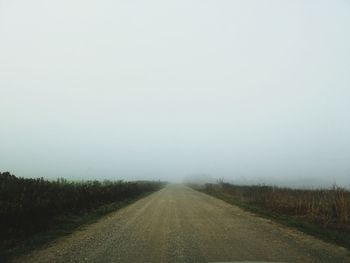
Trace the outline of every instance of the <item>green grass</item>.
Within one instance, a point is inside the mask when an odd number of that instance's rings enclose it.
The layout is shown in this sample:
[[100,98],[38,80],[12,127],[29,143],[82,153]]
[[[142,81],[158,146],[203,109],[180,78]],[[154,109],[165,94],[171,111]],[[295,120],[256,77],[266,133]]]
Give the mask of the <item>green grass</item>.
[[263,207],[245,202],[243,202],[238,198],[233,195],[224,192],[214,191],[209,191],[204,189],[194,188],[196,190],[207,194],[215,197],[231,204],[233,204],[247,211],[252,212],[262,217],[275,220],[275,221],[287,226],[296,228],[302,232],[312,235],[325,241],[333,243],[344,247],[350,249],[350,232],[342,229],[336,229],[324,227],[316,223],[311,221],[306,218],[299,218],[279,213],[277,213]]
[[36,249],[43,247],[58,238],[72,233],[73,232],[97,221],[106,215],[116,211],[154,192],[149,192],[140,195],[137,197],[106,205],[103,205],[96,209],[90,211],[86,213],[82,213],[73,215],[69,215],[56,219],[53,225],[46,231],[40,232],[23,239],[12,239],[2,243],[0,247],[0,262],[6,262],[14,258],[28,253]]

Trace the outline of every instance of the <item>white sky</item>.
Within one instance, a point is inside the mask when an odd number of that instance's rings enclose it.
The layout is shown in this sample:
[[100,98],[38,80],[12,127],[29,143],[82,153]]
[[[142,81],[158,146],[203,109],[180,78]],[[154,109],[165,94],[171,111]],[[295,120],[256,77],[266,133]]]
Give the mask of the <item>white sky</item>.
[[0,171],[8,170],[20,176],[64,177],[68,178],[181,179],[188,174],[207,173],[214,177],[277,180],[286,181],[313,178],[316,184],[319,180],[350,185],[350,0],[241,1],[223,0],[200,1],[182,0],[171,1],[52,0],[0,0]]

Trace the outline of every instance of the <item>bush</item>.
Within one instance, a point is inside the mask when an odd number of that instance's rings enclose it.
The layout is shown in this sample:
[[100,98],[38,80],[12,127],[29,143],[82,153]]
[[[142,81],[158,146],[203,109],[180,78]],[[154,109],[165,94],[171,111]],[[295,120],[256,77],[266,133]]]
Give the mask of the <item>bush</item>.
[[128,182],[118,181],[114,182],[108,181],[101,182],[97,181],[75,182],[70,182],[62,178],[55,181],[49,181],[42,178],[34,179],[19,178],[7,172],[0,174],[0,233],[1,239],[7,239],[16,236],[25,236],[46,229],[52,225],[56,219],[69,214],[75,214],[87,212],[103,205],[118,202],[137,197],[145,193],[155,191],[162,187],[162,183],[158,182]]

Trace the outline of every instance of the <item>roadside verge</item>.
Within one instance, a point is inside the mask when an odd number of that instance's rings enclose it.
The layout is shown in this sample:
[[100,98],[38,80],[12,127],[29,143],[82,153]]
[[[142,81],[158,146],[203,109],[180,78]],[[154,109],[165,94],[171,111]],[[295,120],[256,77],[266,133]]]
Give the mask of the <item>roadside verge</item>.
[[212,196],[239,207],[247,211],[252,212],[262,217],[274,220],[286,226],[295,228],[307,234],[314,236],[323,240],[329,242],[339,245],[348,249],[350,249],[350,230],[348,226],[338,227],[329,227],[321,224],[305,216],[294,216],[281,212],[277,209],[266,208],[258,203],[250,202],[243,198],[235,191],[226,191],[223,187],[210,185],[210,187],[191,185],[191,188],[195,190]]

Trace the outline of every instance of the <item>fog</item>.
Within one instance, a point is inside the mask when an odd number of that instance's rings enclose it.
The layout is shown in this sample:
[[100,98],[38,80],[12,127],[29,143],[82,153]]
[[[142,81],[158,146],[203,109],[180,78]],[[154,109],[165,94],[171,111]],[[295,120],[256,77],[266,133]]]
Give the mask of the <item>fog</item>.
[[178,182],[195,178],[210,180],[221,178],[230,182],[312,186],[337,184],[347,186],[350,182],[350,6],[349,0],[329,1],[314,0],[287,1],[233,0],[205,1],[111,1],[72,0],[50,1],[0,0],[0,171],[9,171],[19,176],[52,178],[63,177],[75,180],[86,179],[152,179]]

